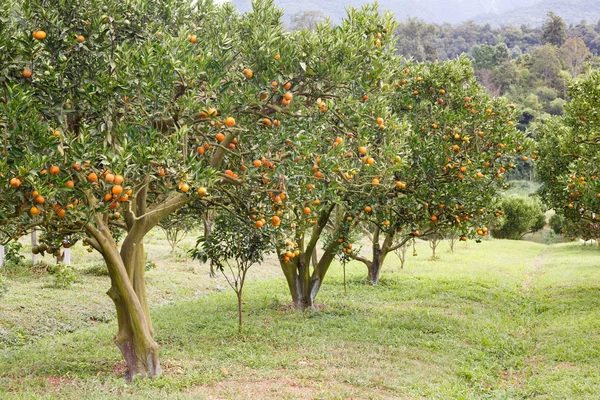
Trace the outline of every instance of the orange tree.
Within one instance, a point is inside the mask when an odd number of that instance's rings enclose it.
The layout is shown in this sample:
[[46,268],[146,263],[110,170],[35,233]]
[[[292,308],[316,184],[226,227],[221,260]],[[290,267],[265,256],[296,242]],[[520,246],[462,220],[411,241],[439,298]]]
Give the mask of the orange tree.
[[388,254],[416,237],[435,237],[455,229],[460,233],[462,239],[485,236],[490,221],[502,214],[497,206],[501,188],[505,186],[504,173],[512,168],[515,157],[526,159],[531,142],[514,128],[515,108],[503,99],[492,98],[476,81],[470,62],[465,57],[457,60],[429,65],[408,63],[397,68],[389,101],[392,114],[408,123],[402,134],[407,145],[397,149],[397,166],[385,184],[363,192],[348,210],[349,213],[360,214],[360,222],[356,225],[368,238],[372,244],[370,257],[360,254],[347,243],[344,250],[345,256],[362,262],[367,266],[370,281],[378,283],[381,268]]
[[539,179],[544,183],[539,193],[547,205],[555,210],[557,214],[564,217],[563,233],[573,240],[577,237],[588,239],[600,237],[599,223],[600,203],[600,170],[598,166],[600,159],[600,112],[597,105],[600,100],[600,71],[594,71],[574,81],[570,86],[569,92],[571,100],[567,107],[564,119],[555,119],[535,125],[534,131],[539,144],[540,159],[536,166]]
[[[348,18],[336,27],[324,23],[314,31],[296,32],[288,35],[289,39],[276,42],[275,51],[255,51],[267,46],[246,34],[247,46],[259,58],[250,64],[253,77],[248,78],[248,92],[260,102],[251,102],[244,117],[253,127],[254,140],[249,147],[244,139],[235,144],[242,152],[238,155],[226,153],[223,166],[227,174],[243,184],[235,190],[223,186],[214,189],[222,200],[220,205],[245,213],[258,229],[273,229],[273,240],[295,306],[302,309],[311,307],[333,260],[342,248],[342,243],[337,240],[322,240],[330,227],[341,236],[353,222],[353,217],[345,213],[346,208],[355,207],[364,193],[394,182],[394,173],[400,167],[398,151],[406,143],[402,134],[408,125],[392,112],[390,105],[394,56],[392,39],[389,34],[395,26],[389,15],[380,15],[375,7],[369,6],[359,11],[350,9]],[[257,67],[263,64],[278,67],[274,75],[273,70]],[[207,155],[204,146],[200,153]]]

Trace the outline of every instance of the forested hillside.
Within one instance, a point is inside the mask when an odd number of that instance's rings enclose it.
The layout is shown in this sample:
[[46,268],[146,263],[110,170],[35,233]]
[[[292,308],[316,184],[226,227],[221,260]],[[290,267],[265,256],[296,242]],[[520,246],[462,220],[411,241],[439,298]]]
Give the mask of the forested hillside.
[[[597,21],[600,17],[600,3],[596,0],[454,0],[382,0],[378,2],[382,9],[393,11],[399,20],[405,20],[409,18],[418,18],[430,23],[459,23],[471,20],[481,24],[489,23],[495,26],[510,24],[516,26],[523,24],[534,26],[540,26],[543,22],[546,11],[553,11],[562,17],[568,23],[579,23],[584,15],[588,21]],[[285,10],[285,21],[290,22],[293,15],[304,11],[318,11],[331,18],[335,24],[345,16],[345,6],[359,7],[370,2],[366,0],[334,0],[328,1],[308,0],[304,1],[282,0],[276,0],[276,4]],[[251,0],[230,0],[240,11],[248,11],[251,6]]]

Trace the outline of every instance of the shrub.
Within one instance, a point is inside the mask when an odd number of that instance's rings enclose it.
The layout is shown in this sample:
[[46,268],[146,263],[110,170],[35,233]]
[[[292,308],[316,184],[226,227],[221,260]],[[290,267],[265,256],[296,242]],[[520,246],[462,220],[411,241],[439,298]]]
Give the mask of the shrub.
[[563,228],[565,224],[565,219],[563,215],[559,214],[555,214],[549,219],[549,223],[550,227],[555,234],[559,235],[563,233]]
[[515,196],[504,198],[501,205],[503,216],[499,227],[494,230],[493,235],[498,238],[520,240],[525,234],[539,231],[546,225],[546,219],[543,207],[540,201],[529,197]]
[[64,289],[69,287],[76,282],[78,277],[76,271],[72,266],[60,263],[55,265],[48,268],[49,273],[52,275],[54,280],[53,285],[54,287]]

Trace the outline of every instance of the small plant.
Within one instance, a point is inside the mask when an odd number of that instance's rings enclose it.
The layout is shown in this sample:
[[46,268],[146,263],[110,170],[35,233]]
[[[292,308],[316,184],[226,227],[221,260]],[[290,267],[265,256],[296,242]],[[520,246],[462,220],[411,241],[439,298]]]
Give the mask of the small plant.
[[263,231],[250,226],[243,220],[237,218],[226,212],[217,217],[213,231],[207,236],[198,238],[196,248],[192,252],[192,258],[204,261],[211,260],[215,268],[221,272],[230,286],[236,292],[238,303],[238,313],[239,331],[242,331],[242,294],[248,270],[252,265],[262,262],[264,255],[268,252],[269,242],[269,236]]
[[91,265],[86,269],[84,271],[85,274],[95,276],[109,276],[109,272],[107,267],[105,263],[103,262],[99,262]]
[[6,279],[2,276],[0,274],[0,298],[2,298],[4,294],[8,291]]
[[63,264],[57,264],[48,268],[49,273],[51,274],[54,280],[53,285],[56,288],[65,289],[71,286],[77,281],[78,276],[75,270],[72,266]]
[[145,266],[145,270],[146,272],[157,268],[157,265],[152,261],[148,259],[146,259]]

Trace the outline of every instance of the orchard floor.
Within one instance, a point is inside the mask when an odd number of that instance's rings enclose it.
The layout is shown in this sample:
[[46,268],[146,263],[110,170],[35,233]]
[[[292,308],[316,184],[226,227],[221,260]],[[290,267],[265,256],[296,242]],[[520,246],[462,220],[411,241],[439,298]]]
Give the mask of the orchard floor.
[[207,268],[183,259],[181,250],[172,257],[158,236],[151,237],[147,247],[158,267],[147,272],[153,314],[165,377],[126,384],[121,377],[125,367],[111,338],[116,330],[111,302],[105,294],[109,278],[89,274],[89,259],[79,247],[74,250],[81,280],[69,289],[52,288],[47,274],[8,274],[9,290],[0,301],[0,398],[13,399],[356,399],[594,399],[600,398],[600,250],[595,246],[487,240],[460,244],[451,254],[446,243],[440,244],[439,259],[431,262],[428,244],[419,243],[416,258],[410,250],[403,271],[394,255],[386,265],[378,288],[364,283],[365,268],[355,263],[347,265],[347,288],[345,292],[341,265],[334,265],[317,299],[322,306],[318,312],[298,312],[289,309],[286,285],[273,260],[254,268],[245,295],[245,326],[242,334],[237,334],[235,297],[222,278],[208,278]]

